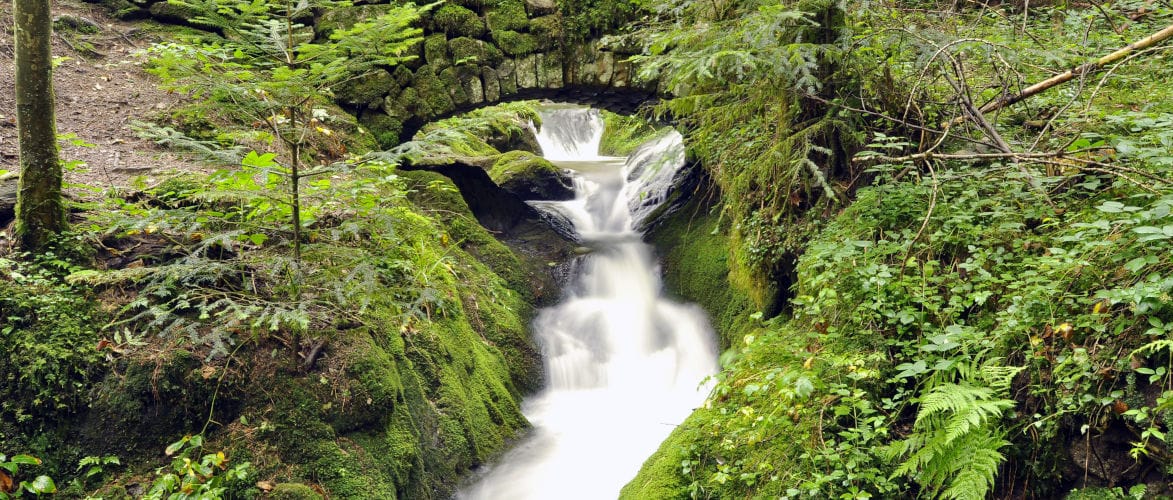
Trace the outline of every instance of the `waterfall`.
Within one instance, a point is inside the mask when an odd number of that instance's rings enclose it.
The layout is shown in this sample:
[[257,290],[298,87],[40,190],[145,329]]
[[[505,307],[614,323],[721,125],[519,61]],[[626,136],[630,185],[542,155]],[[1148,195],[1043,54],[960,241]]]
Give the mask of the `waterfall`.
[[548,380],[546,389],[523,403],[523,410],[534,427],[533,432],[468,489],[458,494],[460,499],[613,499],[665,437],[704,399],[708,389],[699,384],[717,369],[714,335],[704,312],[698,306],[671,301],[663,296],[658,267],[651,248],[633,227],[664,194],[673,173],[682,166],[684,157],[679,134],[672,132],[646,144],[629,158],[600,157],[597,150],[603,127],[597,111],[584,108],[562,108],[543,112],[539,142],[547,159],[575,173],[576,198],[570,201],[535,203],[540,209],[557,211],[573,223],[584,244],[594,250],[581,261],[561,304],[540,311],[532,326],[545,358]]

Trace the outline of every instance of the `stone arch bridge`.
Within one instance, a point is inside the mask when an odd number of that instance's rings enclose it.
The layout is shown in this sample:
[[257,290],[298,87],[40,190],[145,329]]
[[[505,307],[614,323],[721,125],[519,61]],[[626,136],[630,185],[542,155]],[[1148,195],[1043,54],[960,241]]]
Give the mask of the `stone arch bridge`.
[[[410,138],[418,129],[430,121],[496,103],[526,99],[544,99],[585,104],[628,115],[657,96],[657,82],[640,81],[628,57],[638,52],[638,43],[613,36],[610,43],[594,40],[571,42],[585,37],[569,32],[570,18],[564,15],[555,0],[450,0],[431,10],[421,22],[425,40],[416,47],[416,59],[394,67],[383,68],[334,90],[339,104],[356,115],[359,120],[385,147]],[[121,18],[150,17],[166,22],[194,25],[195,14],[182,5],[164,0],[86,0],[104,5]],[[324,11],[310,21],[318,37],[387,11],[396,0],[355,0],[358,5]]]
[[[586,104],[628,115],[657,96],[657,82],[641,81],[628,57],[639,52],[630,40],[567,42],[575,37],[565,30],[564,17],[553,0],[452,0],[431,12],[424,24],[425,33],[416,60],[374,73],[335,90],[338,102],[351,111],[385,145],[409,139],[419,128],[431,121],[492,104],[525,99],[541,99]],[[375,3],[331,12],[318,19],[316,25],[320,34],[380,12],[385,7]]]

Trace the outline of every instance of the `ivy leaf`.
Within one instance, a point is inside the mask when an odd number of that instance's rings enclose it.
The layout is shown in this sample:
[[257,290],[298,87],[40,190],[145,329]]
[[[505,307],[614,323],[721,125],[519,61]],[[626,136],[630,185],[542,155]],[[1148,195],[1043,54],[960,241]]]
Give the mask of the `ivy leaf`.
[[55,493],[57,488],[53,480],[48,476],[43,475],[35,478],[28,488],[30,492],[38,494]]

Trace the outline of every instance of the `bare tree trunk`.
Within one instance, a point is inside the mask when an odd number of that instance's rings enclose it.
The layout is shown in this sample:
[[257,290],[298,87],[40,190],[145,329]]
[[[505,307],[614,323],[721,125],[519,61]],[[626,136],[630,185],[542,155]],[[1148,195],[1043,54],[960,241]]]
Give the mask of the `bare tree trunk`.
[[28,251],[38,251],[65,228],[65,213],[62,198],[62,172],[58,157],[54,111],[54,98],[51,79],[52,65],[50,45],[51,37],[50,0],[14,0],[16,99],[20,165],[21,170],[16,211],[16,232],[18,247]]

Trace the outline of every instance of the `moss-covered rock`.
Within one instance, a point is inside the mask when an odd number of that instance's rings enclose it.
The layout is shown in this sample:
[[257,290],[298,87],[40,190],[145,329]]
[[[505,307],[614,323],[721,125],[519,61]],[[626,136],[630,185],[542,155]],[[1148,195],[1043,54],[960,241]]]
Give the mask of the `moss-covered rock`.
[[[417,70],[414,76],[414,86],[419,95],[420,102],[422,106],[418,115],[424,117],[438,116],[450,112],[456,108],[445,82],[442,82],[430,65],[425,65]],[[450,83],[455,84],[454,80]]]
[[432,34],[425,38],[423,44],[424,58],[427,65],[438,70],[445,68],[451,65],[451,58],[449,54],[447,37],[443,34]]
[[523,56],[535,52],[538,48],[538,41],[533,35],[510,30],[494,30],[491,34],[498,47],[507,55],[512,56]]
[[525,0],[526,7],[531,15],[536,16],[551,14],[555,13],[558,9],[558,4],[553,0]]
[[448,41],[448,49],[452,57],[452,60],[455,65],[479,64],[484,62],[485,55],[480,41],[467,37],[459,37]]
[[524,31],[527,27],[529,23],[524,4],[521,0],[500,0],[496,6],[488,10],[486,14],[486,21],[490,30],[503,30]]
[[647,236],[661,257],[663,278],[666,290],[671,294],[701,305],[710,315],[723,347],[729,346],[745,325],[754,309],[747,293],[731,285],[729,280],[728,241],[728,228],[721,223],[720,208],[716,203],[718,196],[716,189],[702,180],[701,187],[681,209],[661,219]]
[[473,37],[480,37],[485,31],[485,24],[483,19],[475,12],[465,7],[451,3],[447,3],[439,8],[432,16],[432,25],[434,30],[452,37],[466,36]]
[[321,495],[305,484],[297,483],[279,483],[269,493],[268,498],[272,500],[319,500],[323,498]]
[[359,122],[371,135],[380,148],[389,148],[395,146],[400,142],[400,135],[403,130],[403,122],[400,120],[382,111],[376,110],[371,110],[361,114],[359,118]]
[[322,39],[327,39],[331,34],[340,29],[347,29],[353,27],[356,23],[377,17],[388,12],[395,7],[390,4],[364,4],[326,9],[314,20],[314,29],[317,36]]
[[338,101],[344,104],[361,108],[377,108],[381,106],[386,95],[399,93],[399,86],[396,79],[392,77],[391,73],[383,69],[376,69],[354,78],[345,80],[340,84],[334,87],[335,96]]
[[533,19],[530,23],[530,32],[535,37],[537,44],[538,50],[548,50],[559,46],[563,34],[562,29],[562,19],[560,15],[548,15]]
[[511,151],[500,156],[490,171],[490,178],[504,189],[524,200],[564,200],[574,198],[573,186],[568,173],[543,158],[527,151]]
[[456,68],[449,67],[439,73],[438,79],[447,91],[451,100],[455,106],[465,106],[471,102],[470,97],[464,86],[461,84],[460,73]]

